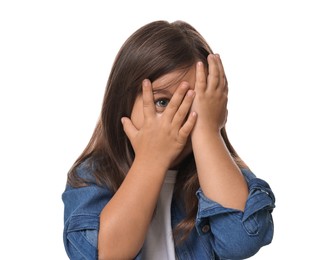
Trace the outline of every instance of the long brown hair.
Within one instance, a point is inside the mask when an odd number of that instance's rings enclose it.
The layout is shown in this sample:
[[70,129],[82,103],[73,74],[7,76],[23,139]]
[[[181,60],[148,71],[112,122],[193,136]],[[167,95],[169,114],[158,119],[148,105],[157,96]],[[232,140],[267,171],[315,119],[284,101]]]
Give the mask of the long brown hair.
[[[68,175],[68,184],[75,187],[87,185],[86,181],[78,176],[76,169],[81,163],[90,158],[87,162],[92,164],[93,174],[98,185],[107,186],[112,192],[116,192],[129,170],[135,155],[129,140],[123,130],[120,120],[123,116],[130,117],[136,97],[141,93],[141,83],[146,78],[152,82],[164,75],[179,69],[188,70],[199,60],[207,66],[207,56],[213,52],[202,36],[190,25],[181,21],[170,23],[163,21],[157,21],[148,24],[139,29],[128,38],[121,48],[115,59],[107,84],[103,101],[101,113],[99,120],[92,136],[86,148],[73,165]],[[198,202],[195,194],[199,185],[194,158],[191,153],[181,164],[175,189],[183,201],[188,216],[174,229],[179,241],[185,239],[194,226],[198,206]],[[221,133],[229,151],[239,167],[246,167],[229,142],[224,128]]]

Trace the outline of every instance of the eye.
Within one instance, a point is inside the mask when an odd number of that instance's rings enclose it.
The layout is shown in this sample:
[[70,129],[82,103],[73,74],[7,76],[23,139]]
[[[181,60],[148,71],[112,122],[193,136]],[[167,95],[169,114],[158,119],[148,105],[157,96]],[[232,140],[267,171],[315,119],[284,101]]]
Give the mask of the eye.
[[166,98],[162,98],[157,100],[156,99],[155,104],[157,112],[163,112],[167,106],[170,100]]
[[168,99],[164,98],[165,99],[160,99],[156,101],[155,102],[156,106],[161,107],[166,107],[168,105],[169,101]]

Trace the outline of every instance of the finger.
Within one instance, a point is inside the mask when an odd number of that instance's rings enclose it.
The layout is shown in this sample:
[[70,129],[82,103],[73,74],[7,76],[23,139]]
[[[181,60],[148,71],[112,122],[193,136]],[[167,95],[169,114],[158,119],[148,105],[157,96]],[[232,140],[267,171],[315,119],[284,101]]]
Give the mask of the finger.
[[205,69],[204,65],[200,60],[196,65],[196,76],[195,87],[195,91],[198,92],[205,91],[207,86],[206,84],[206,80]]
[[188,90],[186,95],[185,95],[184,99],[175,115],[173,119],[173,125],[179,128],[183,123],[189,112],[195,96],[195,91],[193,90]]
[[138,131],[139,130],[135,127],[130,119],[126,117],[122,117],[121,120],[123,127],[125,133],[131,142],[132,144],[132,141],[136,135]]
[[228,109],[226,109],[226,113],[225,117],[224,126],[227,122],[228,116]]
[[225,80],[226,76],[225,77],[225,72],[221,59],[219,54],[214,55],[216,56],[216,59],[219,70],[220,78],[223,80]]
[[211,54],[210,54],[207,59],[208,63],[208,71],[207,84],[207,88],[210,89],[216,89],[218,86],[220,82],[220,68],[215,55]]
[[185,144],[187,140],[188,137],[193,129],[195,124],[197,120],[197,113],[195,112],[191,112],[187,119],[179,131],[179,140],[178,138],[179,143]]
[[177,88],[172,97],[170,101],[163,114],[164,117],[169,118],[167,119],[171,122],[172,121],[182,102],[189,88],[189,83],[187,82],[182,82],[178,88]]
[[228,94],[229,89],[228,88],[228,83],[226,75],[225,78],[225,82],[224,86],[226,94]]
[[220,57],[219,54],[215,54],[215,58],[217,65],[219,73],[219,87],[226,88],[227,88],[227,81],[223,65]]
[[144,117],[150,117],[154,116],[156,111],[155,112],[154,99],[152,89],[152,85],[150,81],[147,79],[145,79],[142,83],[143,101],[143,109]]

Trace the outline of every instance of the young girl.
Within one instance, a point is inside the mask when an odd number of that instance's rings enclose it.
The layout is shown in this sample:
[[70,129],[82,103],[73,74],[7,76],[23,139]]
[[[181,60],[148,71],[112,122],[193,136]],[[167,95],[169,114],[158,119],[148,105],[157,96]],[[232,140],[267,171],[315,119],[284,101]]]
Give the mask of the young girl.
[[226,135],[225,126],[227,115],[227,82],[220,56],[212,53],[211,49],[199,33],[187,23],[158,21],[146,25],[135,32],[124,44],[117,55],[108,80],[99,121],[88,145],[70,170],[66,189],[62,196],[65,205],[64,220],[64,241],[66,252],[71,259],[202,259],[243,259],[254,255],[261,247],[270,243],[273,236],[273,224],[271,215],[275,200],[269,185],[264,181],[255,177],[233,149]]

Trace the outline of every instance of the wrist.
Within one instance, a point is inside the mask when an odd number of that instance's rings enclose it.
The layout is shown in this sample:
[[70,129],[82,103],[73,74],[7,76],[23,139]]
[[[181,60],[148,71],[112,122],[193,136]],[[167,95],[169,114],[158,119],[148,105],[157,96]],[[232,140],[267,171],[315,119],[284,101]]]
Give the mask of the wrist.
[[211,121],[210,119],[208,123],[208,121],[203,121],[197,122],[192,132],[192,135],[199,134],[208,134],[217,135],[221,136],[221,127],[215,123],[213,122],[209,122]]
[[135,158],[132,164],[143,169],[144,171],[153,172],[153,174],[160,172],[163,173],[167,171],[169,167],[170,163],[169,163],[160,156],[152,156],[154,155],[146,156],[142,156],[140,155],[136,156],[135,154]]
[[192,132],[191,137],[192,144],[194,149],[196,148],[200,151],[201,147],[207,145],[208,147],[211,143],[218,144],[217,146],[222,146],[224,145],[224,141],[220,131],[221,130],[216,127],[198,126],[196,130]]

